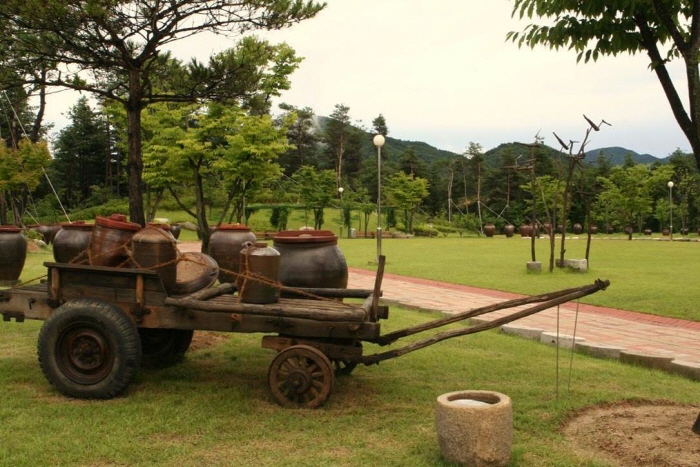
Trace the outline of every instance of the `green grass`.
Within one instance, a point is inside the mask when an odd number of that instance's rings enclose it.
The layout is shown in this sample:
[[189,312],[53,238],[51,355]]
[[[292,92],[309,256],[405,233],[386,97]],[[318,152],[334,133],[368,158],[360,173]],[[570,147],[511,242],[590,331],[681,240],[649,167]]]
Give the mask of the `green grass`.
[[[573,273],[556,268],[552,273],[548,272],[549,242],[543,238],[536,241],[537,260],[543,262],[543,272],[538,274],[527,273],[526,262],[530,261],[530,240],[518,237],[508,238],[497,236],[493,238],[459,237],[388,239],[382,240],[382,252],[387,258],[385,272],[511,292],[532,295],[591,283],[596,279],[609,279],[612,285],[606,290],[584,298],[582,302],[603,306],[698,321],[700,317],[697,310],[700,299],[700,290],[694,284],[695,269],[700,262],[700,241],[674,242],[638,239],[631,241],[621,238],[598,237],[592,241],[588,273]],[[340,245],[350,266],[368,269],[376,269],[375,261],[377,249],[375,239],[342,239]],[[567,258],[585,258],[586,237],[580,239],[566,238]]]
[[[581,454],[560,433],[560,426],[574,410],[594,404],[632,399],[658,399],[696,405],[698,383],[679,377],[576,354],[568,391],[568,355],[560,354],[558,395],[556,353],[553,348],[491,331],[451,340],[373,367],[358,367],[350,377],[338,378],[329,402],[319,410],[292,410],[279,408],[268,393],[266,373],[274,352],[260,348],[257,335],[228,335],[221,344],[189,353],[184,363],[164,371],[142,371],[125,396],[109,401],[85,401],[66,399],[55,392],[44,379],[37,364],[34,347],[40,322],[0,325],[0,386],[4,395],[0,410],[0,465],[19,467],[41,465],[220,466],[239,465],[284,466],[448,466],[440,457],[434,423],[435,399],[442,393],[467,389],[493,390],[507,394],[514,404],[513,466],[607,466],[589,459],[595,453]],[[394,309],[385,330],[395,329],[436,318],[436,314]],[[380,349],[366,344],[365,353],[375,353]]]
[[[514,403],[514,431],[511,466],[526,467],[609,466],[592,452],[582,452],[560,434],[561,426],[578,408],[626,400],[661,400],[697,406],[698,383],[677,376],[579,355],[574,355],[570,386],[568,382],[570,355],[550,347],[491,331],[449,340],[376,366],[358,367],[351,376],[337,379],[329,402],[319,410],[292,410],[280,408],[272,399],[267,388],[267,369],[275,353],[260,347],[260,335],[228,334],[216,345],[189,352],[184,363],[162,371],[142,371],[124,396],[110,401],[84,401],[68,399],[55,392],[41,374],[36,358],[36,341],[41,322],[0,323],[0,439],[0,465],[12,467],[46,465],[106,466],[111,465],[180,467],[245,465],[268,466],[448,466],[440,457],[435,428],[435,400],[442,393],[468,389],[491,390],[507,394]],[[545,289],[560,287],[559,280],[589,281],[589,277],[561,273],[530,276],[522,271],[528,255],[524,241],[513,239],[414,239],[385,241],[389,272],[444,274],[471,278],[522,276],[514,282],[534,281]],[[438,314],[391,308],[390,319],[382,324],[384,333],[437,318]],[[375,243],[363,240],[343,241],[342,246],[352,265],[364,265],[373,258]],[[41,262],[51,259],[49,252],[30,254],[22,278],[26,280],[42,272]],[[612,248],[648,247],[643,242],[610,242]],[[595,245],[593,253],[601,256],[595,266],[603,269],[605,247]],[[657,245],[672,251],[699,245]],[[387,350],[366,344],[365,354]],[[628,251],[615,260],[640,254]],[[479,267],[490,267],[492,272],[479,274]],[[428,267],[439,262],[438,251],[446,263]],[[677,255],[689,259],[689,249]],[[659,250],[646,250],[660,257]]]

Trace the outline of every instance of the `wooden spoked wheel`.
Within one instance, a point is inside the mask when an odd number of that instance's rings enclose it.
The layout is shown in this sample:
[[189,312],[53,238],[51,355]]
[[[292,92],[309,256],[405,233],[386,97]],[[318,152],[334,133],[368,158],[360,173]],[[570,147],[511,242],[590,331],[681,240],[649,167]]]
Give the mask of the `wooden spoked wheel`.
[[296,345],[281,351],[272,362],[269,368],[268,377],[269,386],[273,395],[279,404],[285,407],[298,408],[315,408],[321,406],[328,398],[332,389],[334,377],[333,369],[330,361],[321,351],[313,347],[305,345]]

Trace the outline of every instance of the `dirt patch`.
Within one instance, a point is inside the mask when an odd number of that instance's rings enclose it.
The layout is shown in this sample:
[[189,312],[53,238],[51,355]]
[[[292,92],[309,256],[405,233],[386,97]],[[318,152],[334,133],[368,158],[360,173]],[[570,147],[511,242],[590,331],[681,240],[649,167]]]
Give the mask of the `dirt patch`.
[[700,407],[645,402],[641,403],[630,402],[611,406],[593,407],[581,412],[567,422],[563,429],[564,434],[584,453],[598,457],[625,467],[696,467],[700,465],[700,436],[693,433],[691,429],[700,411]]
[[209,348],[217,345],[225,341],[231,337],[229,333],[224,333],[209,331],[196,331],[193,336],[193,338],[188,351],[194,351]]

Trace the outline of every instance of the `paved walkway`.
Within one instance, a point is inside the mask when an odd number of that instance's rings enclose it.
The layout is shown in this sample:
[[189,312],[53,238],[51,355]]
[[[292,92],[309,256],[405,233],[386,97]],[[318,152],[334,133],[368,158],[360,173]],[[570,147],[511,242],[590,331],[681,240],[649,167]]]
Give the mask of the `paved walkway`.
[[[574,335],[586,339],[586,342],[614,346],[633,351],[674,357],[676,361],[690,362],[700,365],[700,323],[608,308],[568,302],[558,308],[549,309],[511,323],[541,329],[547,332],[556,332],[558,327],[560,334]],[[450,312],[459,312],[519,297],[519,295],[385,273],[382,285],[383,299],[412,307]],[[351,268],[348,288],[373,288],[375,272]],[[479,316],[485,321],[510,314],[519,308],[512,308]]]

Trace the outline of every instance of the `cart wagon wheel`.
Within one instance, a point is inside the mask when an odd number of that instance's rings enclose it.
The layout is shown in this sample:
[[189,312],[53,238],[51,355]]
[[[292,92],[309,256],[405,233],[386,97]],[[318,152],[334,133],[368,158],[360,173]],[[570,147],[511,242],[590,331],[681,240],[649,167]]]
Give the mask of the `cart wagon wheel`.
[[164,368],[171,366],[181,361],[190,346],[194,333],[192,330],[170,329],[148,328],[139,328],[138,331],[140,338],[142,350],[142,366],[150,369]]
[[101,301],[86,299],[78,299],[66,303],[57,309],[45,322],[39,334],[38,345],[39,364],[48,381],[61,393],[70,397],[90,399],[107,399],[115,397],[124,391],[140,367],[141,357],[141,346],[138,331],[135,325],[121,309],[115,306]]
[[268,374],[268,381],[272,394],[280,405],[293,408],[316,408],[325,403],[329,396],[332,388],[334,377],[330,361],[321,351],[313,347],[305,345],[295,345],[280,352],[271,363]]

